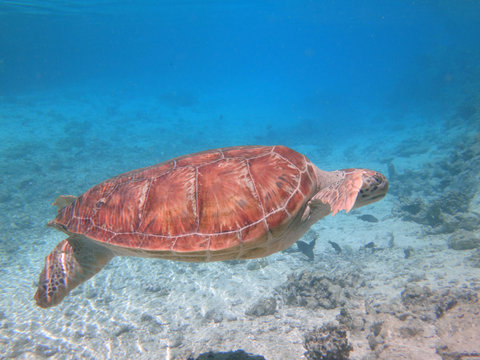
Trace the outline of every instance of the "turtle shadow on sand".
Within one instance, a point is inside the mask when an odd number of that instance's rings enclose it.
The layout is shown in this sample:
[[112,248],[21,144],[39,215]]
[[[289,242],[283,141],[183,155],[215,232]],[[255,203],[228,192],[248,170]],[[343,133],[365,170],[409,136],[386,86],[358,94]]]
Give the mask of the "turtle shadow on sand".
[[209,352],[201,354],[196,358],[190,357],[186,360],[265,360],[264,356],[259,355],[255,355],[249,354],[242,350],[235,350],[237,351],[219,352]]

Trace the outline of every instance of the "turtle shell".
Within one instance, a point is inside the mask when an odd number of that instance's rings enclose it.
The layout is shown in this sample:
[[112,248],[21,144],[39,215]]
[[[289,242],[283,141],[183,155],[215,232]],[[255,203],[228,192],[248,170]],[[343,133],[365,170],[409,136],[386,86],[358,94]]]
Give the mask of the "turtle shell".
[[259,257],[277,251],[275,241],[298,214],[316,191],[317,184],[314,167],[305,156],[283,146],[242,146],[211,150],[177,158],[149,167],[128,172],[105,181],[93,187],[70,204],[59,210],[58,216],[48,224],[70,234],[81,234],[91,239],[105,244],[120,253],[189,261],[210,261],[222,259]]

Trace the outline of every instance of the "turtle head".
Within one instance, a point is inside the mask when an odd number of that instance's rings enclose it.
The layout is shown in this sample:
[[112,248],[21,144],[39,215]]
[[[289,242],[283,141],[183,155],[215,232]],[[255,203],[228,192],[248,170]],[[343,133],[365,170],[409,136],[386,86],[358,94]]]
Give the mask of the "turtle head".
[[327,213],[331,211],[333,216],[340,211],[344,210],[348,213],[352,209],[357,208],[378,201],[384,197],[388,189],[388,182],[385,176],[378,172],[366,169],[346,169],[330,172],[322,171],[317,168],[317,179],[320,185],[320,189],[312,198],[312,205],[317,207],[321,204],[328,204],[329,208]]
[[378,172],[372,170],[364,169],[346,169],[347,177],[350,172],[356,172],[361,174],[362,183],[357,195],[355,203],[353,208],[358,208],[365,205],[375,202],[383,198],[386,194],[388,190],[388,181],[386,177],[382,174]]

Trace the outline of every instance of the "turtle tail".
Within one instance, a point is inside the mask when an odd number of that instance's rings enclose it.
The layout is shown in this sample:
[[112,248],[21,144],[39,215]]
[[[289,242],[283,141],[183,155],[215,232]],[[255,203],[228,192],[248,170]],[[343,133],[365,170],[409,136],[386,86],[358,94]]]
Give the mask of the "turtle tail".
[[114,254],[109,250],[102,246],[94,244],[92,241],[80,236],[73,235],[59,243],[49,255],[45,259],[45,265],[40,275],[39,279],[38,288],[34,297],[36,303],[39,307],[46,308],[59,304],[66,295],[74,288],[90,278],[98,272],[113,258]]

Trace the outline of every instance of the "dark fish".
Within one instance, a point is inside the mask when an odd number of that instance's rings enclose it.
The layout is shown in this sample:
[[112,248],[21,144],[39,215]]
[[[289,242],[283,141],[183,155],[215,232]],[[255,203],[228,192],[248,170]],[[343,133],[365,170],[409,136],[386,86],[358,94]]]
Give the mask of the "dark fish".
[[385,248],[381,247],[377,247],[375,243],[374,242],[370,242],[368,243],[362,247],[360,248],[363,249],[369,249],[372,253],[385,250]]
[[316,242],[316,238],[309,243],[309,244],[305,242],[299,240],[298,242],[297,240],[297,245],[298,249],[312,261],[314,258],[313,248],[314,248]]
[[341,248],[337,243],[330,241],[328,241],[330,244],[334,249],[337,254],[338,254],[342,252]]
[[364,214],[366,215],[357,216],[357,218],[361,219],[361,220],[374,223],[379,222],[379,221],[375,216],[368,214]]
[[414,250],[410,247],[405,249],[404,250],[404,258],[407,259],[412,255],[413,251]]

